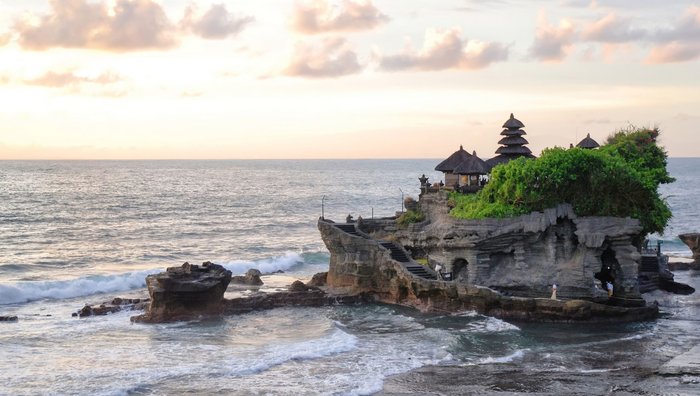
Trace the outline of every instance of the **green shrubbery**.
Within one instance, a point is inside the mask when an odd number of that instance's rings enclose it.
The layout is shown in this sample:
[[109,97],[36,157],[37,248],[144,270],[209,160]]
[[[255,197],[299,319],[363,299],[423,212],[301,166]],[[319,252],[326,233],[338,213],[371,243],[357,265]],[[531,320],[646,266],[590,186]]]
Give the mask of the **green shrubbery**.
[[402,227],[405,227],[413,223],[417,223],[425,220],[425,215],[420,211],[408,210],[401,215],[397,220],[397,224]]
[[639,219],[645,233],[662,232],[671,216],[667,203],[658,194],[658,184],[673,182],[666,169],[666,153],[656,143],[658,129],[630,129],[615,132],[609,137],[605,145],[596,150],[551,148],[544,150],[538,159],[520,158],[495,167],[491,172],[489,183],[476,195],[454,194],[450,197],[456,204],[450,213],[455,217],[462,218],[507,217],[546,209],[561,203],[570,203],[579,216],[628,216]]

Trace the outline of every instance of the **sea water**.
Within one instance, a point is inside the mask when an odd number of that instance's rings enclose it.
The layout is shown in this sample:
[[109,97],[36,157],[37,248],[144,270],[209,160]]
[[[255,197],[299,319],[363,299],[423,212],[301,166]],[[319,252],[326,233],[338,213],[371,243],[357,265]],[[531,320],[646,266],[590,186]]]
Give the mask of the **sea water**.
[[[689,348],[700,339],[697,296],[654,295],[666,314],[658,321],[620,325],[575,326],[508,322],[470,312],[451,315],[427,315],[405,308],[380,305],[277,309],[211,320],[158,325],[130,324],[132,311],[81,319],[70,316],[85,304],[107,301],[114,297],[146,297],[144,276],[184,262],[214,261],[241,275],[249,268],[285,273],[265,276],[266,287],[273,289],[328,269],[329,256],[314,225],[320,215],[340,221],[348,215],[367,217],[391,216],[402,209],[402,197],[417,196],[421,173],[438,182],[441,176],[432,170],[437,160],[263,160],[248,161],[0,161],[0,315],[17,315],[16,323],[0,323],[0,371],[3,379],[0,394],[171,394],[186,393],[263,394],[369,394],[381,390],[385,377],[426,365],[515,364],[537,369],[587,372],[621,369],[645,359],[653,365]],[[700,159],[670,159],[669,170],[678,181],[661,189],[675,213],[663,238],[664,249],[688,257],[689,252],[674,235],[698,230]],[[676,279],[700,288],[699,277],[686,271]],[[227,295],[246,293],[234,288]]]

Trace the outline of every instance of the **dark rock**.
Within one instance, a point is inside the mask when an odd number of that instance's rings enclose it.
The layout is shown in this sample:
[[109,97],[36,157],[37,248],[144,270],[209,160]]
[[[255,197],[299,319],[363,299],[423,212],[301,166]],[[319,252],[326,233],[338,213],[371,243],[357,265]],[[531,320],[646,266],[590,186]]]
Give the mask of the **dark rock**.
[[234,276],[231,278],[231,282],[237,284],[252,285],[256,286],[263,285],[263,282],[260,277],[262,273],[256,269],[249,269],[244,276]]
[[18,321],[18,317],[16,316],[0,316],[0,322],[16,322]]
[[289,291],[292,292],[305,292],[309,290],[309,287],[301,281],[299,280],[295,280],[289,287]]
[[661,278],[659,283],[659,287],[663,290],[676,294],[685,295],[689,295],[694,293],[695,289],[688,285],[670,280],[665,279]]
[[146,277],[146,281],[151,298],[151,302],[146,313],[130,319],[135,322],[159,323],[182,320],[188,320],[205,316],[220,315],[224,309],[222,303],[224,293],[231,279],[231,272],[219,265],[210,262],[206,262],[199,266],[186,263],[179,267],[170,267],[164,272]]
[[326,286],[327,282],[327,278],[328,272],[321,272],[313,275],[312,279],[307,283],[308,286],[319,287],[321,287]]
[[259,293],[249,296],[224,300],[224,313],[229,315],[242,314],[259,310],[270,309],[292,306],[302,306],[313,307],[339,305],[348,305],[371,302],[373,300],[369,296],[364,294],[352,296],[337,296],[329,295],[320,290],[311,290],[307,291],[296,291],[269,293]]
[[132,299],[116,297],[110,302],[105,302],[91,305],[87,304],[78,311],[72,314],[73,317],[77,317],[100,316],[125,310],[142,310],[147,307],[149,300],[147,299]]

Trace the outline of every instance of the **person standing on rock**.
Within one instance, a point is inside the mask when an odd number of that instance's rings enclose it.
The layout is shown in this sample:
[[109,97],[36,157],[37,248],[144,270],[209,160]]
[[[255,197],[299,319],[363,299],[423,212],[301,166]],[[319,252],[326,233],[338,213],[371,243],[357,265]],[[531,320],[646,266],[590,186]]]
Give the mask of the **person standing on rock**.
[[551,298],[552,300],[556,300],[557,298],[557,286],[555,282],[552,286],[552,293]]

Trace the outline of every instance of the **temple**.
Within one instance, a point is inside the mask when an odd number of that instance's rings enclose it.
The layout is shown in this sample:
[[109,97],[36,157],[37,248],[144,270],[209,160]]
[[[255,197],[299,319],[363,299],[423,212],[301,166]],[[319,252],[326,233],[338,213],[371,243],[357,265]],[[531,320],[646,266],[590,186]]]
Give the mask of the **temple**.
[[[621,321],[647,319],[656,316],[658,308],[645,302],[640,293],[673,284],[672,277],[664,280],[659,276],[667,271],[659,251],[640,251],[639,246],[642,230],[639,220],[627,217],[578,216],[570,204],[563,203],[539,212],[504,218],[458,219],[450,215],[450,205],[454,192],[475,193],[485,185],[493,168],[518,158],[535,158],[527,144],[523,123],[512,115],[503,125],[496,157],[484,160],[461,147],[434,168],[444,174],[444,182],[429,184],[426,175],[420,176],[421,192],[418,200],[406,206],[416,221],[402,223],[403,211],[387,218],[359,218],[356,222],[336,223],[321,216],[318,225],[323,240],[331,254],[327,285],[335,290],[351,294],[365,293],[378,301],[413,306],[423,310],[439,312],[470,309],[496,316],[531,320],[564,321]],[[584,149],[595,149],[598,145],[589,135],[577,145]],[[557,288],[558,299],[549,299],[554,284]]]
[[435,167],[436,171],[444,172],[444,185],[446,189],[458,191],[465,193],[473,193],[477,191],[487,183],[489,173],[494,166],[505,163],[520,157],[535,158],[530,149],[526,145],[530,143],[523,137],[526,133],[523,129],[525,125],[511,113],[509,118],[503,125],[504,130],[500,133],[503,137],[498,141],[499,147],[496,151],[496,156],[487,160],[480,159],[474,150],[470,155],[460,144],[460,148]]

